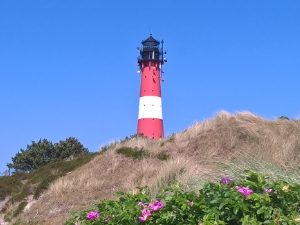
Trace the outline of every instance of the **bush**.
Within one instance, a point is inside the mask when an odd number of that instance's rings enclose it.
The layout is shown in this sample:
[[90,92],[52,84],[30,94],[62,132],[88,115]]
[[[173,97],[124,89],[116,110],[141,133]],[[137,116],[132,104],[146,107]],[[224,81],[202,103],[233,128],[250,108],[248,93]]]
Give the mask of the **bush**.
[[300,184],[287,183],[283,181],[271,181],[263,175],[251,172],[247,172],[246,176],[242,179],[234,180],[226,177],[221,179],[220,183],[208,183],[200,190],[199,194],[192,192],[186,192],[177,187],[170,188],[163,191],[156,198],[151,200],[148,192],[144,188],[135,194],[120,194],[118,201],[103,201],[93,208],[76,213],[71,219],[66,222],[66,225],[73,225],[75,224],[88,225],[92,224],[97,225],[107,224],[112,225],[134,225],[143,224],[152,225],[156,224],[165,225],[227,225],[260,225],[267,224],[274,225],[278,224],[295,225],[300,223]]
[[61,141],[59,141],[59,143],[54,144],[55,153],[54,158],[59,159],[65,159],[70,157],[74,157],[86,154],[88,153],[88,149],[83,146],[77,139],[73,137],[70,137],[65,140]]
[[22,149],[12,158],[12,164],[9,165],[10,168],[14,168],[17,172],[29,172],[40,167],[40,166],[44,164],[49,163],[50,160],[56,156],[53,156],[54,152],[55,152],[53,144],[49,141],[45,139],[35,142],[33,141],[31,145],[27,145],[27,146],[26,150]]
[[284,115],[281,116],[277,118],[283,120],[290,120],[289,117],[288,117]]
[[70,137],[63,141],[58,141],[60,142],[54,144],[46,139],[42,139],[37,142],[33,141],[31,145],[27,145],[27,149],[21,149],[12,159],[12,163],[8,164],[8,167],[15,169],[16,172],[30,172],[45,165],[56,161],[65,159],[79,156],[88,153],[88,149],[83,146],[76,138]]

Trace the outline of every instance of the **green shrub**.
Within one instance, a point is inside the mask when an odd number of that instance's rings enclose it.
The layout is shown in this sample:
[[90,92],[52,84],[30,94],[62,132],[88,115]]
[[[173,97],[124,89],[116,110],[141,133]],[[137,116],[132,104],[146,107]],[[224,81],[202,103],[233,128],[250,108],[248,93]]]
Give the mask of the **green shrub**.
[[158,154],[157,157],[159,160],[164,161],[168,160],[170,157],[169,155],[163,152],[162,152]]
[[193,192],[186,192],[178,187],[169,188],[163,191],[153,200],[145,189],[141,189],[137,194],[121,194],[118,201],[103,201],[92,208],[74,214],[72,218],[65,223],[67,225],[72,225],[76,224],[87,225],[93,224],[98,225],[106,224],[111,225],[136,225],[140,224],[155,225],[222,225],[262,225],[266,224],[273,225],[295,225],[300,223],[300,185],[281,181],[272,181],[263,175],[251,172],[247,172],[246,176],[242,179],[235,180],[228,178],[222,178],[220,183],[207,183],[197,194]]
[[147,152],[143,149],[127,147],[122,147],[118,149],[115,151],[119,154],[121,154],[127,157],[139,160],[143,158],[149,157],[148,156]]
[[285,120],[289,120],[291,119],[287,116],[283,115],[279,117],[278,118],[278,119]]
[[60,141],[54,144],[46,139],[41,139],[37,142],[33,141],[30,145],[27,145],[26,149],[21,149],[12,159],[12,163],[8,163],[8,168],[13,169],[17,172],[30,172],[35,170],[47,164],[57,161],[76,157],[81,156],[88,153],[88,149],[83,146],[75,137],[70,137],[65,140]]

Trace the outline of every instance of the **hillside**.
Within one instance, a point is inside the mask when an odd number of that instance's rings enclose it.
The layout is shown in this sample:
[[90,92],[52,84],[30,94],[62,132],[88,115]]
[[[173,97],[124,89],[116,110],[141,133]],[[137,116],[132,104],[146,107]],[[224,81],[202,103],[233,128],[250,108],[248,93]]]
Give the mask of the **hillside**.
[[195,124],[186,130],[159,141],[154,141],[139,137],[135,137],[114,143],[103,150],[101,154],[95,156],[92,160],[55,181],[36,201],[15,219],[23,224],[61,224],[69,217],[72,212],[88,207],[102,199],[110,199],[115,197],[114,193],[118,191],[134,191],[137,187],[148,186],[154,195],[163,187],[176,181],[182,183],[187,190],[195,190],[205,181],[218,179],[220,175],[229,174],[237,175],[245,169],[252,169],[260,171],[272,176],[284,179],[300,181],[300,174],[296,169],[300,162],[300,121],[279,120],[268,121],[247,112],[231,115],[225,112],[221,112],[214,118]]
[[66,160],[54,162],[41,167],[33,172],[29,173],[23,173],[15,174],[11,176],[4,176],[0,177],[0,225],[5,224],[4,219],[9,222],[20,215],[25,208],[25,210],[38,199],[43,192],[48,189],[49,185],[61,177],[90,161],[97,154],[87,154],[80,157],[70,160]]

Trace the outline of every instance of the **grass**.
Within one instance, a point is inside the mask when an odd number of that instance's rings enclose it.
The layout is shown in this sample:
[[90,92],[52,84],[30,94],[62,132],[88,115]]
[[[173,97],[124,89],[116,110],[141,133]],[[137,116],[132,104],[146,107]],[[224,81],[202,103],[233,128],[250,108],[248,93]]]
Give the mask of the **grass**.
[[23,185],[22,181],[26,179],[27,175],[28,174],[26,174],[22,175],[6,176],[0,177],[0,200],[3,200],[7,197],[5,196],[10,196],[14,193],[18,193],[21,192]]
[[121,147],[116,150],[117,153],[120,154],[124,155],[125,157],[132,158],[138,160],[140,160],[144,158],[148,157],[148,155],[146,151],[142,148],[142,149],[137,148],[125,147]]
[[[42,167],[36,170],[31,173],[21,174],[17,174],[10,176],[4,177],[0,177],[0,197],[3,201],[6,197],[10,197],[9,201],[6,204],[2,209],[1,212],[7,214],[6,219],[11,219],[17,217],[23,210],[27,204],[26,197],[33,195],[35,199],[39,199],[38,198],[44,191],[48,189],[49,185],[53,183],[54,181],[81,166],[85,164],[95,157],[95,154],[88,154],[76,159],[68,161],[60,161],[49,164]],[[16,205],[17,208],[11,212],[8,210],[10,209],[9,205]]]
[[257,159],[254,155],[247,153],[240,153],[234,160],[225,162],[220,162],[220,166],[226,175],[234,177],[239,177],[241,173],[242,175],[246,170],[250,170],[267,175],[274,180],[281,180],[292,183],[300,183],[300,166],[296,166],[290,167],[283,165],[277,165],[271,162],[265,160]]
[[91,154],[69,161],[65,161],[55,162],[47,165],[32,173],[31,176],[31,183],[35,184],[36,186],[34,191],[33,192],[35,200],[39,197],[42,192],[48,188],[50,184],[60,177],[61,177],[79,167],[85,164],[91,160],[95,155],[96,154]]
[[18,206],[14,212],[13,215],[13,217],[17,217],[24,209],[26,207],[27,203],[26,201],[22,201]]

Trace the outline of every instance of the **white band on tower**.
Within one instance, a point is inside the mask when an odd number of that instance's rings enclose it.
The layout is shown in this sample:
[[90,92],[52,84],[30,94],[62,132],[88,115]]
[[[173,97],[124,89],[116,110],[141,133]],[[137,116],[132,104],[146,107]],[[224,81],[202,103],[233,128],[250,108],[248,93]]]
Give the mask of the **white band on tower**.
[[144,97],[140,97],[139,104],[139,112],[138,119],[154,118],[157,119],[163,119],[162,114],[162,104],[161,97],[155,96],[142,96]]

